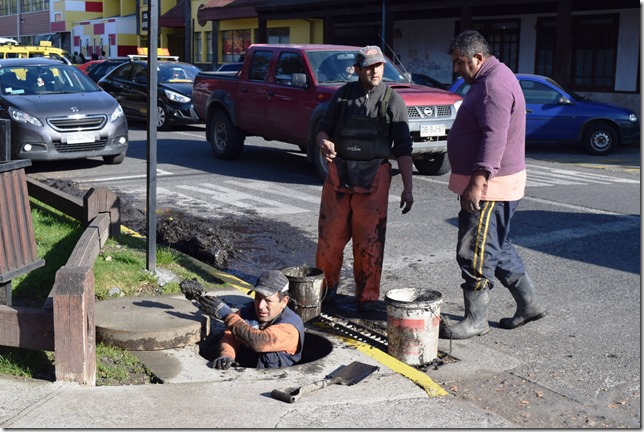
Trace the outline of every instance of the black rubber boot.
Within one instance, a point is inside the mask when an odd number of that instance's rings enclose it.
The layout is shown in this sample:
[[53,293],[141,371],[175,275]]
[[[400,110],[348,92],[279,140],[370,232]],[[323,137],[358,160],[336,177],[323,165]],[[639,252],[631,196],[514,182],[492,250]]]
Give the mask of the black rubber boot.
[[488,316],[490,297],[488,288],[484,290],[463,290],[465,311],[465,316],[463,320],[456,324],[449,327],[445,326],[442,322],[439,328],[439,337],[445,339],[467,339],[479,335],[484,335],[490,331],[487,316]]
[[506,329],[513,329],[529,322],[537,320],[546,316],[547,314],[544,307],[539,304],[536,298],[536,289],[529,275],[525,274],[517,282],[512,285],[507,287],[515,300],[517,304],[517,310],[512,318],[502,318],[500,321],[500,327]]

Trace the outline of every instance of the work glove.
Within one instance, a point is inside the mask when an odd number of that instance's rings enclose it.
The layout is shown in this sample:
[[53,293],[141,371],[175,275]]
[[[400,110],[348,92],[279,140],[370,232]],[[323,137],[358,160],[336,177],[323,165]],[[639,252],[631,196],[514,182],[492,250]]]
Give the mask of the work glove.
[[229,314],[232,313],[232,309],[225,303],[221,300],[219,298],[207,295],[205,295],[198,298],[200,309],[207,314],[212,317],[222,320]]
[[228,369],[232,366],[238,368],[239,364],[229,357],[224,356],[216,359],[212,362],[212,366],[210,367],[217,369],[224,369],[222,370]]

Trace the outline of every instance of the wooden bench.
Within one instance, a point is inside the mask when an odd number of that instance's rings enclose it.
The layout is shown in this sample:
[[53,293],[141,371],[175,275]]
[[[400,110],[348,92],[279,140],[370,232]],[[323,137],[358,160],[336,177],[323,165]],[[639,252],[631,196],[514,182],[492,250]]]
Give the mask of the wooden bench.
[[44,260],[38,258],[34,236],[30,205],[24,168],[31,165],[30,159],[0,163],[0,304],[12,305],[11,292],[12,288],[11,280],[21,275],[29,272],[44,265]]

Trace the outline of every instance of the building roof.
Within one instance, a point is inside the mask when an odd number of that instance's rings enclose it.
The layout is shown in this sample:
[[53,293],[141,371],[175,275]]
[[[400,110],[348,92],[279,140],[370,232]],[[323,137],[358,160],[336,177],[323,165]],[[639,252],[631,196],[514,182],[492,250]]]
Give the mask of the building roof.
[[232,19],[253,18],[257,17],[257,13],[255,7],[264,5],[267,1],[257,0],[208,0],[206,3],[200,6],[197,13],[199,22],[203,22],[211,20],[223,20]]
[[178,0],[176,5],[170,9],[164,14],[159,17],[159,26],[168,27],[185,27],[185,0]]

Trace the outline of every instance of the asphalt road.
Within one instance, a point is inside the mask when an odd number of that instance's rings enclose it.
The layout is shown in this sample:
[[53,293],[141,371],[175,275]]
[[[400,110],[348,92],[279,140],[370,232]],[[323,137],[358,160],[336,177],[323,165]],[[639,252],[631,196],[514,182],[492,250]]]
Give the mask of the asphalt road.
[[[454,395],[498,413],[518,425],[532,427],[640,427],[641,326],[640,235],[640,148],[624,147],[608,157],[592,157],[571,146],[527,148],[528,180],[526,195],[513,221],[511,239],[519,250],[549,312],[549,317],[510,332],[498,328],[498,320],[514,313],[514,301],[503,287],[494,288],[490,319],[494,331],[452,351],[452,356],[472,362],[471,372],[454,376],[440,369],[429,375]],[[171,208],[214,218],[259,218],[272,220],[271,232],[255,232],[250,222],[240,247],[246,258],[232,264],[230,272],[250,282],[265,269],[314,263],[321,184],[297,147],[250,137],[240,161],[222,161],[215,159],[204,137],[203,127],[195,126],[158,134],[157,209]],[[448,175],[436,177],[414,175],[414,208],[403,216],[398,206],[403,183],[397,174],[391,188],[387,243],[381,294],[393,288],[411,287],[437,290],[443,294],[442,312],[453,318],[462,316],[461,278],[454,257],[458,200],[447,188]],[[126,162],[116,166],[103,165],[100,159],[36,165],[29,170],[48,177],[73,180],[88,186],[102,186],[137,198],[140,206],[145,209],[146,185],[146,132],[141,125],[132,125]],[[351,293],[351,251],[347,247],[342,293]]]

